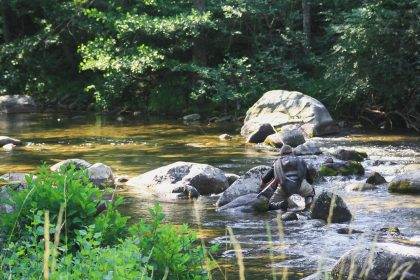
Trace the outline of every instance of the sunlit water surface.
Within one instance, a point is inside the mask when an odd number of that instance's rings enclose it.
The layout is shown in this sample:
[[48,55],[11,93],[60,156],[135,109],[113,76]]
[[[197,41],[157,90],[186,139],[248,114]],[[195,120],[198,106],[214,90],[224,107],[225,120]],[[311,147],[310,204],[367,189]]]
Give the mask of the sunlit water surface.
[[[201,197],[196,200],[173,203],[161,202],[168,221],[177,224],[186,223],[199,232],[199,236],[208,244],[220,244],[220,249],[216,257],[221,269],[214,272],[214,279],[238,279],[237,260],[226,227],[231,227],[242,249],[247,279],[273,279],[273,273],[279,278],[286,272],[289,279],[299,279],[318,270],[328,270],[343,253],[354,246],[370,244],[374,240],[418,244],[420,237],[420,196],[389,194],[383,184],[378,190],[365,192],[345,192],[345,186],[354,181],[362,181],[365,177],[331,177],[315,185],[317,192],[323,189],[334,190],[347,202],[355,217],[350,227],[363,231],[363,234],[344,235],[337,233],[337,229],[350,226],[346,224],[325,225],[319,221],[304,219],[278,224],[275,213],[255,215],[236,213],[217,213],[214,206],[217,196]],[[0,134],[18,138],[26,143],[14,152],[0,151],[0,175],[7,172],[32,172],[43,162],[49,165],[68,158],[82,158],[92,163],[102,162],[112,167],[115,174],[134,176],[176,161],[188,161],[210,164],[223,170],[240,175],[256,165],[270,165],[278,153],[259,147],[245,144],[239,133],[241,124],[184,124],[179,121],[130,119],[96,115],[87,116],[44,115],[0,115]],[[313,139],[320,143],[325,154],[340,148],[348,148],[367,152],[370,158],[363,162],[367,174],[372,171],[379,171],[389,182],[405,164],[420,163],[420,136],[416,134],[391,134],[366,132],[340,136]],[[131,216],[134,220],[148,215],[147,209],[153,206],[153,201],[142,199],[131,189],[123,189],[119,192],[126,198],[121,211]],[[398,227],[403,235],[395,237],[377,235],[378,230],[385,227]],[[218,136],[224,133],[233,134],[233,141],[219,141]]]

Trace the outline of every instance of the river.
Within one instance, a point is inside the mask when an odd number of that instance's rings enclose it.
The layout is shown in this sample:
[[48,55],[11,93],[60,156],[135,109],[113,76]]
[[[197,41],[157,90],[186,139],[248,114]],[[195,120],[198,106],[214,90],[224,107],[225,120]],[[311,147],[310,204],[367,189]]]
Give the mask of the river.
[[[369,244],[376,240],[420,244],[420,197],[412,195],[391,194],[387,192],[386,185],[381,185],[378,190],[363,192],[347,192],[344,187],[353,181],[360,181],[367,177],[339,177],[330,177],[314,186],[317,192],[324,189],[336,191],[346,202],[354,215],[351,227],[365,233],[348,235],[337,233],[337,229],[350,226],[346,224],[325,225],[319,221],[302,219],[279,224],[274,213],[256,215],[235,213],[216,213],[214,204],[218,196],[202,197],[196,200],[177,203],[161,202],[168,221],[177,224],[188,223],[207,244],[220,244],[220,250],[215,257],[220,267],[213,274],[215,279],[238,279],[238,268],[236,256],[227,227],[231,227],[241,247],[247,279],[281,279],[286,273],[289,279],[300,279],[316,271],[329,269],[344,252],[356,246]],[[276,151],[244,143],[244,139],[239,134],[241,123],[217,124],[202,124],[186,125],[180,121],[148,120],[98,115],[78,116],[41,114],[37,115],[0,115],[0,134],[21,139],[26,144],[12,152],[0,151],[0,175],[9,172],[32,172],[43,162],[50,165],[67,158],[82,158],[92,163],[101,162],[111,166],[115,174],[133,176],[176,161],[187,161],[210,164],[227,172],[240,175],[256,165],[270,165],[277,155]],[[319,142],[325,154],[340,148],[354,149],[367,152],[369,158],[362,163],[367,173],[378,170],[389,182],[405,164],[420,163],[420,134],[389,133],[369,131],[358,131],[337,136],[313,139]],[[153,206],[153,201],[142,199],[132,190],[123,188],[119,193],[126,198],[121,211],[135,219],[149,215],[147,209]],[[398,227],[402,235],[392,236],[378,234],[379,228]],[[234,135],[231,141],[220,141],[218,136],[224,133]]]

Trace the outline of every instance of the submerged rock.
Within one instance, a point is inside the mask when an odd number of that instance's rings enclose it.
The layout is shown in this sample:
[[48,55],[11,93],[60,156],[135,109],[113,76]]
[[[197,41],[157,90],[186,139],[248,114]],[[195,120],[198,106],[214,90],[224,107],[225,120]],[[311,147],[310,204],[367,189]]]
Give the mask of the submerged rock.
[[0,113],[28,113],[35,112],[37,109],[36,105],[32,97],[25,95],[3,95],[5,96],[0,96]]
[[[332,223],[336,223],[347,222],[352,219],[352,215],[349,209],[343,199],[338,195],[325,191],[320,194],[316,196],[313,204],[311,208],[312,212],[311,217],[314,219],[321,219],[325,221],[331,220]],[[332,214],[330,218],[329,216],[330,210],[332,202],[334,202],[332,209]]]
[[19,145],[21,144],[21,140],[13,138],[6,136],[0,136],[0,146],[3,146],[9,144]]
[[241,196],[226,204],[217,209],[218,212],[229,211],[248,212],[267,212],[269,209],[269,204],[268,199],[261,195],[258,199],[256,194],[250,193],[252,194],[248,194]]
[[53,171],[57,171],[61,170],[62,167],[65,166],[75,165],[76,170],[78,170],[82,168],[84,168],[86,169],[93,165],[84,160],[80,159],[68,159],[63,161],[62,161],[50,167],[50,170]]
[[348,161],[356,161],[360,162],[367,158],[367,154],[365,152],[361,152],[352,150],[348,150],[340,149],[333,155],[337,158],[341,160]]
[[87,169],[88,171],[89,180],[95,185],[98,186],[103,186],[107,187],[115,185],[114,184],[114,178],[112,170],[110,167],[102,163],[95,163]]
[[138,191],[145,194],[153,194],[157,195],[164,194],[173,193],[181,187],[189,185],[193,187],[202,195],[216,194],[225,190],[228,186],[228,181],[223,172],[219,169],[209,165],[189,162],[182,162],[180,161],[152,170],[141,175],[130,179],[125,185],[133,187]]
[[377,185],[383,184],[387,182],[385,178],[377,172],[372,172],[368,177],[366,181],[366,183],[370,184]]
[[334,279],[348,279],[352,276],[356,279],[381,280],[386,279],[419,279],[420,271],[420,248],[390,243],[378,243],[373,245],[369,245],[361,248],[356,248],[349,251],[338,260],[331,272]]
[[378,187],[372,184],[367,183],[363,182],[356,182],[351,184],[345,187],[346,191],[365,191],[378,189]]
[[338,132],[338,127],[325,107],[321,102],[311,97],[295,91],[274,90],[265,93],[247,112],[244,124],[241,129],[241,135],[246,137],[258,129],[261,124],[268,123],[277,128],[292,124],[300,124],[303,131],[310,136],[319,136]]
[[260,190],[261,179],[265,174],[265,173],[272,168],[269,166],[258,166],[251,169],[241,176],[228,188],[222,193],[220,197],[216,203],[217,206],[222,206],[228,203],[241,196],[248,194],[258,194]]
[[322,154],[319,144],[318,144],[314,142],[307,142],[305,143],[300,145],[293,149],[293,151],[296,156],[311,155],[317,155]]
[[413,170],[396,176],[388,185],[388,191],[391,192],[403,193],[420,194],[420,170]]
[[274,128],[271,124],[267,123],[263,123],[256,127],[255,130],[250,133],[246,141],[248,143],[263,143],[268,136],[272,134],[276,133],[276,132]]
[[358,162],[354,161],[349,161],[347,162],[325,162],[320,166],[320,170],[321,175],[326,176],[331,176],[344,175],[342,176],[351,175],[364,175],[364,169],[362,165]]

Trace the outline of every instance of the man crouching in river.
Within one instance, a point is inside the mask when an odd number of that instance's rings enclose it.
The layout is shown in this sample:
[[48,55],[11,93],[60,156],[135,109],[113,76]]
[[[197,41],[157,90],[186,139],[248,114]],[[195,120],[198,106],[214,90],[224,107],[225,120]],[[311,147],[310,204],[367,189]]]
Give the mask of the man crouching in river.
[[[274,162],[273,166],[263,177],[261,187],[262,190],[259,195],[263,195],[269,198],[269,206],[270,210],[275,210],[279,209],[286,212],[288,207],[288,198],[295,193],[301,196],[305,199],[305,207],[304,211],[308,211],[311,206],[315,192],[313,186],[311,185],[312,181],[307,171],[307,167],[305,161],[293,155],[292,148],[288,145],[284,145],[280,152],[280,157]],[[275,192],[269,197],[272,192]]]

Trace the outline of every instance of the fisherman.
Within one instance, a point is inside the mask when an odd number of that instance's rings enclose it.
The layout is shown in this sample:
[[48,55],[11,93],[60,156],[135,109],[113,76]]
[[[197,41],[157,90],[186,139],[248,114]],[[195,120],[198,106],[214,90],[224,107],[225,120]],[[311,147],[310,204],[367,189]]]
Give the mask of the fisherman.
[[263,176],[262,180],[261,189],[263,189],[258,196],[263,195],[269,198],[269,206],[270,210],[277,210],[279,209],[286,212],[288,207],[288,198],[294,194],[298,194],[305,199],[305,205],[304,212],[310,209],[315,193],[314,189],[312,185],[312,180],[309,176],[306,164],[304,160],[295,156],[294,155],[291,146],[285,144],[280,151],[280,156],[274,163],[272,168]]

